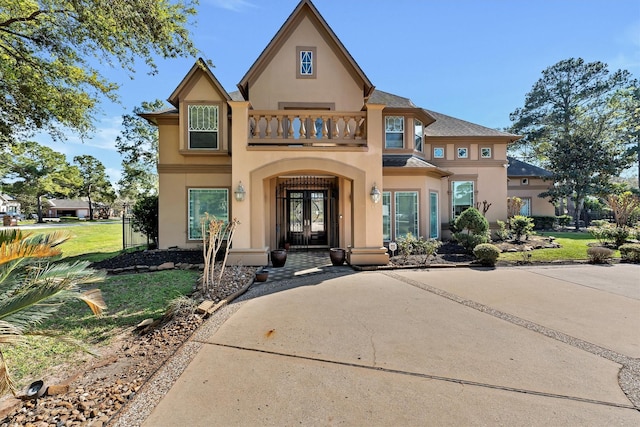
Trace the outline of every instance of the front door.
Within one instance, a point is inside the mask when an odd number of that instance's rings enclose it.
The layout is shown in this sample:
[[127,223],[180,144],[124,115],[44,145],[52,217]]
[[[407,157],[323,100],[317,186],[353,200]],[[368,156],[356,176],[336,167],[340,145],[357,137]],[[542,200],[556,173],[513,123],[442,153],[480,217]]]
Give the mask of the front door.
[[327,232],[327,190],[287,190],[287,212],[286,216],[287,220],[287,234],[286,239],[293,246],[324,246],[328,245]]

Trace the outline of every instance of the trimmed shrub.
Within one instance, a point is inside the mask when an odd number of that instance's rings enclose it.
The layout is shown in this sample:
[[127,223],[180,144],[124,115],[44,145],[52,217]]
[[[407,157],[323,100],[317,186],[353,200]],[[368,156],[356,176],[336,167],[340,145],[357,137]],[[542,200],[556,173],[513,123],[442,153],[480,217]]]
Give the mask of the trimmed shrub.
[[521,241],[522,236],[527,236],[533,232],[534,224],[533,219],[529,217],[520,215],[517,215],[510,219],[510,227],[516,241]]
[[558,222],[559,226],[564,227],[566,227],[570,225],[573,221],[573,217],[569,215],[562,215],[556,217]]
[[456,241],[465,248],[468,253],[472,253],[474,247],[479,244],[490,242],[489,228],[489,224],[486,218],[476,209],[471,207],[460,214],[455,221],[455,227],[458,231],[453,236]]
[[599,246],[595,246],[587,248],[587,254],[589,258],[589,262],[595,264],[602,264],[607,263],[609,259],[613,256],[614,251],[608,248]]
[[399,252],[402,257],[403,262],[407,261],[409,255],[414,255],[421,256],[420,264],[426,264],[429,258],[436,253],[441,244],[439,241],[431,239],[426,240],[421,236],[417,238],[412,235],[412,233],[407,233],[403,238],[399,238],[397,242]]
[[474,255],[483,266],[495,266],[495,265],[500,253],[500,249],[494,245],[489,243],[483,243],[477,245],[473,250]]
[[619,249],[621,254],[621,258],[626,261],[636,263],[640,263],[640,244],[625,244],[619,247]]
[[534,223],[534,230],[549,230],[553,229],[557,217],[551,216],[531,216]]

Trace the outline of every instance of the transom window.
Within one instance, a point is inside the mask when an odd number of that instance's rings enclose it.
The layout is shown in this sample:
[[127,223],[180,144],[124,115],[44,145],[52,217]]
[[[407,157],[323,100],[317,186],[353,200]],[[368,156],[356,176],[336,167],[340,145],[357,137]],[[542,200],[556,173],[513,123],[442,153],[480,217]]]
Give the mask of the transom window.
[[218,149],[218,105],[188,105],[188,136],[190,149]]
[[385,148],[404,148],[404,117],[400,116],[386,116],[385,119]]
[[463,158],[468,158],[468,148],[464,147],[461,147],[457,148],[457,157],[462,159]]
[[188,240],[198,240],[202,238],[202,220],[206,213],[214,217],[219,220],[228,221],[229,217],[228,189],[222,188],[192,188],[188,190]]
[[452,219],[454,219],[467,209],[474,206],[474,181],[452,181]]
[[415,121],[414,119],[414,126],[415,128],[414,133],[415,141],[414,146],[414,150],[417,151],[422,152],[423,150],[423,126],[422,122],[416,119]]
[[481,150],[481,158],[491,158],[492,156],[492,151],[491,147],[482,147]]

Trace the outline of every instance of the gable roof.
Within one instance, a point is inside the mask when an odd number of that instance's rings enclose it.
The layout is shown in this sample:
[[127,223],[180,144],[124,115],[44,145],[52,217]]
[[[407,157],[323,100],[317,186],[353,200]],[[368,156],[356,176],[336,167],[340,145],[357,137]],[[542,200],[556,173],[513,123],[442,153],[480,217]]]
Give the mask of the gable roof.
[[506,137],[514,141],[520,139],[521,136],[504,132],[489,128],[476,124],[433,111],[427,110],[428,113],[433,116],[436,120],[433,124],[425,128],[425,136],[430,137],[452,136],[479,137]]
[[89,208],[89,202],[85,200],[77,199],[49,199],[48,202],[50,206],[59,209],[66,209]]
[[406,155],[401,155],[383,154],[382,164],[383,168],[396,168],[419,169],[427,170],[438,173],[442,177],[452,175],[452,173],[442,169],[422,159],[410,154]]
[[190,70],[182,80],[167,100],[175,107],[178,108],[179,104],[179,95],[199,70],[205,73],[212,84],[227,101],[231,100],[231,98],[227,92],[213,74],[210,69],[202,58],[198,58]]
[[363,84],[363,94],[365,98],[369,97],[374,89],[373,85],[365,74],[330,27],[310,0],[301,0],[297,6],[262,52],[238,84],[237,86],[245,99],[249,99],[249,88],[250,82],[255,81],[265,68],[271,58],[279,48],[283,45],[287,38],[306,14],[310,15],[325,33],[326,35],[336,48],[336,52],[339,57],[350,66],[355,75],[361,79]]
[[507,156],[508,161],[507,176],[522,177],[538,177],[540,178],[553,176],[552,172],[546,170],[537,166],[521,161],[512,157]]

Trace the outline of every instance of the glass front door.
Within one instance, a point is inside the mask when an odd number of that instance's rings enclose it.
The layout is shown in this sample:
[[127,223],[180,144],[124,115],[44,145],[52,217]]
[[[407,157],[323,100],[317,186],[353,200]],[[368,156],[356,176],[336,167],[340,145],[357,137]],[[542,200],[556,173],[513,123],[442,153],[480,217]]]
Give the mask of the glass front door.
[[323,190],[289,190],[287,193],[287,234],[286,238],[287,242],[294,246],[324,246],[328,245],[327,232],[327,191]]

